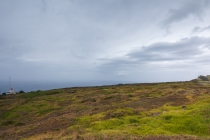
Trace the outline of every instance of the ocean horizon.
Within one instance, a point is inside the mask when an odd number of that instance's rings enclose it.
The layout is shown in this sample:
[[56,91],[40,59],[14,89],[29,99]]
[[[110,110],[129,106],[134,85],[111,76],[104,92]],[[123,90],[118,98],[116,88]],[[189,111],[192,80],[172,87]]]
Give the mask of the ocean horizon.
[[79,87],[94,86],[111,85],[122,83],[123,82],[115,81],[75,81],[77,82],[73,81],[58,82],[40,81],[14,81],[10,84],[9,86],[9,82],[7,81],[0,81],[0,94],[9,92],[10,88],[10,85],[11,85],[11,86],[15,92],[19,92],[21,90],[25,91],[23,92],[28,92],[40,90],[47,90],[63,88]]

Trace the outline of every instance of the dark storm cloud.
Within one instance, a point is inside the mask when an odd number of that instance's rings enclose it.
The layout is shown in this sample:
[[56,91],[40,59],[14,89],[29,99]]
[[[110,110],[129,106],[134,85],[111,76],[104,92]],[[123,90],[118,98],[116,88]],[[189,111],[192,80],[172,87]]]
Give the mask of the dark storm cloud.
[[[125,70],[131,68],[136,65],[138,65],[147,69],[148,68],[152,66],[157,66],[166,63],[171,64],[169,63],[174,63],[174,65],[180,66],[179,62],[191,62],[188,66],[192,66],[196,64],[196,61],[206,61],[206,55],[204,58],[203,56],[206,52],[206,51],[210,52],[210,38],[198,37],[192,37],[190,38],[183,38],[176,42],[160,42],[152,44],[148,46],[143,46],[136,49],[119,58],[111,59],[101,59],[101,61],[105,63],[99,68],[102,68],[102,72],[104,70],[108,71],[107,69],[115,70],[116,71]],[[183,68],[187,65],[182,65]],[[165,66],[167,69],[167,64]]]
[[193,28],[192,33],[198,33],[203,32],[209,30],[210,30],[210,25],[206,27],[199,27],[197,26]]
[[163,20],[161,24],[163,28],[169,29],[172,24],[186,19],[190,16],[193,16],[202,19],[203,13],[204,13],[206,9],[210,8],[209,5],[209,0],[206,0],[192,1],[191,0],[189,1],[178,8],[175,9],[175,8],[169,10],[167,14],[167,17]]

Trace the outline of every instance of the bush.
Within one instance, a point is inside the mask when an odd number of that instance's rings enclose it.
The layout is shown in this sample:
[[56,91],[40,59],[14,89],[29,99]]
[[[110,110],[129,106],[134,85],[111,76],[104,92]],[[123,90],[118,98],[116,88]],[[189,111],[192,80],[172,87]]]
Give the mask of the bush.
[[204,81],[208,81],[210,80],[206,77],[201,75],[197,78],[199,78]]
[[22,93],[26,93],[22,90],[20,90],[19,93],[21,94]]

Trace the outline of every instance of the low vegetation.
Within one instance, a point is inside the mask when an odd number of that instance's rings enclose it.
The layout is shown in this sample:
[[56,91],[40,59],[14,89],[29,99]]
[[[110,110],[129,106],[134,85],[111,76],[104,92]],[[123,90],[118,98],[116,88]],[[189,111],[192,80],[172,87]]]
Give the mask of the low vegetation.
[[39,91],[28,93],[12,95],[5,95],[0,97],[0,139],[7,140],[18,139],[22,140],[53,139],[76,139],[93,140],[104,139],[108,140],[112,139],[117,140],[126,139],[155,140],[203,140],[210,139],[210,86],[197,84],[194,80],[189,82],[175,82],[163,83],[141,84],[124,84],[109,86],[72,88],[58,89],[46,91]]

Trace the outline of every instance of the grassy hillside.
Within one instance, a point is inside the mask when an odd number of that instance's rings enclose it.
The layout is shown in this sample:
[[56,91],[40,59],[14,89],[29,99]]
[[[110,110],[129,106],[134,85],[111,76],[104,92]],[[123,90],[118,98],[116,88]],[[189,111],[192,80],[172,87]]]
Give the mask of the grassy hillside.
[[0,139],[19,139],[23,140],[27,139],[31,140],[44,139],[83,139],[87,140],[92,139],[123,139],[164,140],[168,140],[186,139],[184,140],[210,139],[210,86],[207,85],[203,86],[191,81],[191,82],[158,83],[156,84],[141,84],[119,85],[95,87],[71,88],[42,91],[14,95],[0,96]]

